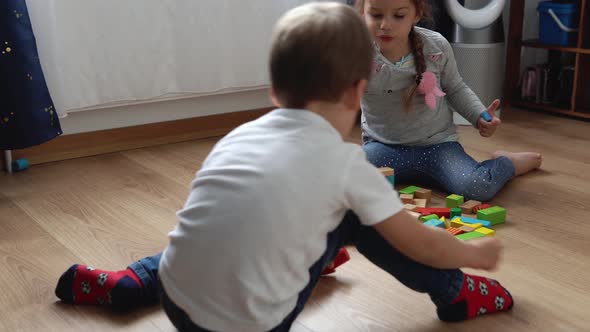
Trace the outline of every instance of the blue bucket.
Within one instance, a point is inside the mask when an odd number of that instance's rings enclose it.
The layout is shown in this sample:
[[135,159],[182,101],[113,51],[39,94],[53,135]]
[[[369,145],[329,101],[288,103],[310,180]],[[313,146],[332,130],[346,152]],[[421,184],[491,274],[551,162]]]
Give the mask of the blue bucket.
[[566,46],[574,46],[577,44],[579,19],[580,15],[577,3],[568,3],[549,1],[543,1],[538,4],[537,10],[539,14],[539,39],[541,43]]

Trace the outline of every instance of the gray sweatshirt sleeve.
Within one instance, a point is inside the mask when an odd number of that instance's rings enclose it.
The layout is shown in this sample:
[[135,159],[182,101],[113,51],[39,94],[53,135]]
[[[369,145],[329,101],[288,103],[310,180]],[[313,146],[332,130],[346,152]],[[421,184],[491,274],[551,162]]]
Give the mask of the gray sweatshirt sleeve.
[[458,71],[456,62],[452,48],[450,44],[446,39],[442,38],[439,45],[446,59],[441,72],[441,86],[443,90],[447,95],[447,99],[453,108],[466,119],[477,128],[477,123],[481,113],[487,109],[476,95],[464,82]]

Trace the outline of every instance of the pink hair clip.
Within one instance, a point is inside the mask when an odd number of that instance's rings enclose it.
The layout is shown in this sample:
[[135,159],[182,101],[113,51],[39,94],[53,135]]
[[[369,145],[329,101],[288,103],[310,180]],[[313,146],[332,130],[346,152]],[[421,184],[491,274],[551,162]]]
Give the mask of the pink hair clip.
[[425,101],[428,107],[432,110],[436,110],[437,101],[436,97],[442,97],[447,95],[437,87],[436,82],[436,76],[434,73],[427,71],[422,74],[422,79],[418,87],[419,92],[425,95]]

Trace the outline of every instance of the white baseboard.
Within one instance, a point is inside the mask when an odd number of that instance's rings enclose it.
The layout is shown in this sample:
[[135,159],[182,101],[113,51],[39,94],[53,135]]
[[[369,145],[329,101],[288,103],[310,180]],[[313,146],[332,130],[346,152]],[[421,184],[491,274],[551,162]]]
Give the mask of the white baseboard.
[[219,114],[270,107],[271,105],[267,89],[255,90],[183,99],[149,103],[68,113],[65,118],[61,118],[60,121],[64,135],[75,134],[149,124]]

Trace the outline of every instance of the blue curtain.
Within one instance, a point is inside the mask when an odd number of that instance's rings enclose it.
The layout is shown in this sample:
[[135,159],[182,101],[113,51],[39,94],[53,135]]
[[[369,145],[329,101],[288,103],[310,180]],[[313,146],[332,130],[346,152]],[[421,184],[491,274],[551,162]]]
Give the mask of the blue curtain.
[[62,134],[58,117],[47,88],[37,52],[36,43],[28,13],[25,0],[0,0],[0,149],[4,150],[25,148],[31,146],[41,144]]

